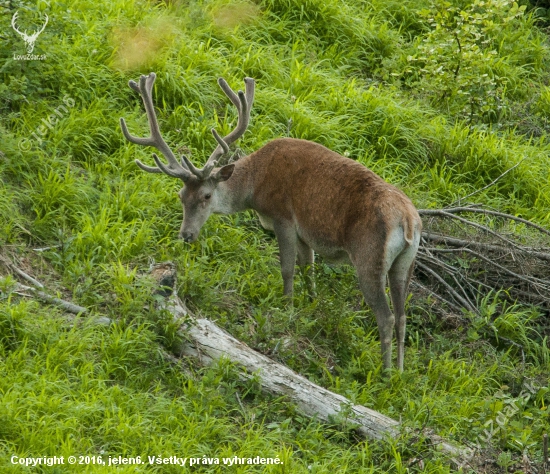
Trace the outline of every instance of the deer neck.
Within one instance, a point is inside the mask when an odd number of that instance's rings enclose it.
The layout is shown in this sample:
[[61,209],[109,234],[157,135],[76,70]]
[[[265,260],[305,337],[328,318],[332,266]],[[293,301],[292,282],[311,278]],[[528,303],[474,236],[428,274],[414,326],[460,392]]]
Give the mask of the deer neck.
[[218,184],[216,204],[216,213],[225,214],[230,214],[242,211],[251,208],[254,191],[253,187],[254,179],[254,171],[251,160],[246,156],[237,161],[232,175],[229,179]]

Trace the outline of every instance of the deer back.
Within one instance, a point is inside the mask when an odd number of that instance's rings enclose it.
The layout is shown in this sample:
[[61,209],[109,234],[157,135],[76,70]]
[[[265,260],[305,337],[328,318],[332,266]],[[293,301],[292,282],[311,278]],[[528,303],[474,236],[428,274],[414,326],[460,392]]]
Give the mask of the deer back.
[[233,179],[239,188],[245,187],[251,190],[248,205],[262,215],[274,220],[292,222],[305,242],[311,241],[322,247],[337,247],[345,249],[358,240],[385,240],[392,229],[399,226],[403,227],[406,240],[411,241],[413,231],[420,220],[414,205],[404,193],[358,162],[340,155],[319,144],[304,140],[288,138],[280,138],[272,141],[257,151],[238,162],[232,177],[226,184],[231,187]]

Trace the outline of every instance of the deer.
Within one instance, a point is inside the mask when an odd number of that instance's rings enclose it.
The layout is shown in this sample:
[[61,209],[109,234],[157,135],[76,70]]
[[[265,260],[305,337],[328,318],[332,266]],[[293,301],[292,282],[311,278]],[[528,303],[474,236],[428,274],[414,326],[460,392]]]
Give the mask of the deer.
[[[138,137],[130,134],[124,118],[119,118],[123,136],[131,143],[156,148],[167,159],[166,164],[153,152],[154,167],[135,159],[136,164],[147,173],[162,173],[182,181],[184,185],[178,193],[184,212],[179,238],[192,243],[198,238],[200,230],[211,214],[230,214],[250,209],[256,211],[263,227],[274,233],[278,244],[284,295],[292,302],[294,276],[296,263],[303,271],[312,294],[314,290],[313,273],[314,251],[328,261],[352,264],[355,268],[361,291],[376,318],[381,344],[383,372],[387,374],[392,366],[392,341],[395,328],[397,343],[397,369],[403,372],[406,319],[405,303],[421,236],[422,223],[414,204],[401,190],[385,181],[364,165],[311,141],[286,137],[274,139],[256,151],[229,164],[218,166],[218,160],[229,152],[230,146],[244,134],[249,124],[255,89],[255,80],[245,77],[245,91],[234,92],[223,78],[218,79],[219,86],[238,111],[237,125],[227,136],[221,137],[215,129],[210,130],[218,144],[202,168],[196,168],[185,154],[179,161],[161,135],[152,98],[155,73],[140,76],[139,83],[130,80],[128,85],[142,97],[150,130],[150,137]],[[392,314],[386,294],[386,281],[388,281],[393,309]]]
[[30,55],[34,49],[35,43],[38,37],[44,30],[49,20],[48,15],[45,14],[45,22],[41,28],[30,35],[27,35],[27,31],[22,32],[18,29],[16,25],[16,21],[18,17],[18,12],[16,11],[12,18],[12,28],[22,37],[24,41],[27,46],[27,51]]

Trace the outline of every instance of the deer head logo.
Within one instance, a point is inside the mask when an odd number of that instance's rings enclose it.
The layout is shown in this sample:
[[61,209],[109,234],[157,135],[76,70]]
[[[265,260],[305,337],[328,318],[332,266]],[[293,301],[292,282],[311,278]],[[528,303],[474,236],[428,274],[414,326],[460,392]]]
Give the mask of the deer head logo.
[[13,15],[11,24],[14,30],[20,35],[21,35],[27,47],[27,51],[29,54],[33,52],[36,40],[45,28],[48,22],[48,17],[49,16],[45,15],[45,21],[41,29],[36,31],[30,35],[28,35],[26,29],[23,33],[18,29],[16,25],[16,21],[18,16],[18,10]]

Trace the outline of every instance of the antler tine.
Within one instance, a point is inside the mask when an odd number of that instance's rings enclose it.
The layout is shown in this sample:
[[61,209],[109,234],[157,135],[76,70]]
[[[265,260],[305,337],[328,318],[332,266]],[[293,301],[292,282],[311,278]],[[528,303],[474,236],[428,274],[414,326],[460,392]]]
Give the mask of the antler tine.
[[[253,102],[254,97],[255,81],[251,78],[245,77],[245,93],[239,90],[236,94],[222,77],[218,79],[218,83],[226,95],[236,107],[238,111],[238,120],[237,125],[234,130],[230,132],[227,136],[223,138],[213,129],[212,132],[219,144],[208,159],[204,169],[208,166],[211,170],[215,165],[216,161],[220,156],[229,151],[229,146],[244,134],[249,124],[251,107]],[[211,167],[211,163],[214,163]]]
[[147,172],[152,173],[163,173],[163,172],[160,168],[156,167],[153,167],[146,165],[143,163],[138,159],[136,159],[135,162],[140,168]]
[[16,21],[18,18],[18,11],[16,11],[12,18],[12,19],[11,23],[13,28],[18,34],[23,35],[17,27],[16,25]]
[[151,73],[147,76],[141,75],[138,90],[143,100],[150,128],[152,144],[168,159],[170,167],[177,169],[180,165],[171,150],[162,137],[158,123],[152,99],[152,90],[156,77],[156,73]]
[[238,96],[231,88],[227,82],[221,76],[218,80],[218,83],[220,87],[235,106],[239,111],[241,105]]
[[[187,180],[190,176],[189,172],[178,163],[178,169],[175,170],[164,164],[154,152],[153,157],[159,169],[164,173],[170,176]],[[183,175],[182,172],[186,172]]]
[[238,122],[236,128],[225,137],[224,140],[228,145],[230,145],[244,134],[249,123],[251,107],[253,102],[255,89],[255,81],[251,78],[248,77],[244,78],[246,94],[239,90],[237,95],[223,78],[219,78],[218,82],[221,88],[238,110]]
[[[196,168],[185,155],[182,155],[182,164],[189,169],[189,171],[202,181],[208,178],[212,170],[217,164],[216,158],[229,151],[229,147],[218,134],[214,128],[211,131],[219,144],[215,151],[208,160],[204,167],[201,169]],[[216,156],[216,150],[220,149],[220,151]]]
[[255,91],[255,83],[254,79],[247,77],[244,80],[245,83],[246,99],[248,106],[248,114],[249,114],[253,104]]
[[203,169],[209,167],[210,171],[217,164],[217,160],[224,154],[229,152],[229,146],[225,140],[219,135],[215,129],[211,129],[212,132],[215,138],[218,142],[217,146],[208,159]]
[[179,163],[174,154],[162,137],[159,127],[152,99],[152,89],[157,75],[153,72],[146,76],[144,75],[140,76],[139,84],[132,80],[129,83],[129,87],[141,95],[145,108],[151,135],[148,137],[137,137],[131,134],[128,129],[125,120],[121,118],[120,123],[123,134],[128,141],[139,145],[156,147],[168,160],[168,166],[162,164],[157,155],[152,154],[158,168],[148,166],[136,159],[136,164],[145,171],[153,173],[158,173],[162,172],[170,176],[176,177],[185,181],[191,176],[189,168],[185,167],[183,163]]
[[202,180],[203,179],[205,179],[204,172],[205,167],[206,169],[206,165],[203,169],[199,169],[194,166],[190,161],[186,155],[182,155],[181,157],[183,165],[184,164],[189,168],[190,172],[198,178]]
[[225,141],[218,133],[213,127],[211,130],[211,132],[217,141],[219,145],[223,150],[224,154],[225,153],[229,152],[229,146]]
[[44,30],[48,23],[49,18],[47,14],[45,14],[45,22],[41,29],[35,33],[37,36],[44,31]]

